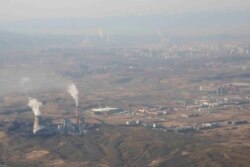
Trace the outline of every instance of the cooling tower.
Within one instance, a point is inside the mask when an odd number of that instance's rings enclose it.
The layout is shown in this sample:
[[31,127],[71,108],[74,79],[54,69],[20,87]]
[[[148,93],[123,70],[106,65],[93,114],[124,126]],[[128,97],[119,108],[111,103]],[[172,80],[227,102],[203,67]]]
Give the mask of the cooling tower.
[[44,126],[41,126],[40,123],[40,116],[36,116],[35,115],[34,120],[33,133],[35,134],[40,130],[44,128]]

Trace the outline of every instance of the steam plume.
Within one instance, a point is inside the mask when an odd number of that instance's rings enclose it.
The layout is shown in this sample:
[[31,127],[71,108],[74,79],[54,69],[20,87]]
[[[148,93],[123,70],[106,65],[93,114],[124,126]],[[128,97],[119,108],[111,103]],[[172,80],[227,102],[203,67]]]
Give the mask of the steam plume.
[[73,98],[75,102],[76,106],[78,106],[78,90],[76,86],[75,87],[75,83],[74,85],[73,83],[69,85],[68,88],[68,92]]
[[37,116],[41,115],[40,109],[39,109],[42,105],[43,104],[36,99],[34,98],[29,98],[28,106],[31,108],[32,108],[32,110],[35,116]]
[[169,40],[170,39],[165,38],[161,31],[158,29],[156,29],[156,32],[159,37],[161,41],[161,42],[165,43],[163,42],[167,42],[168,44]]
[[103,39],[104,35],[102,30],[100,29],[97,30],[97,31],[101,39]]
[[156,29],[156,32],[159,37],[162,43],[164,40],[164,38],[160,30]]
[[23,86],[27,86],[31,80],[29,77],[22,77],[19,83]]
[[19,82],[21,86],[24,90],[26,95],[28,94],[29,87],[31,86],[30,83],[31,83],[31,79],[28,77],[22,77],[20,81]]

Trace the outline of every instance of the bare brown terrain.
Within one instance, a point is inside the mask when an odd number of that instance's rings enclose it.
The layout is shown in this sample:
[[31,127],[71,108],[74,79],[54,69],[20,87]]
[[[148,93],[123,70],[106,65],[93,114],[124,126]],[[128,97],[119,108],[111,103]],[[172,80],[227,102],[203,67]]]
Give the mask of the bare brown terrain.
[[[217,50],[200,48],[193,52],[178,44],[181,49],[174,50],[175,46],[168,45],[169,50],[159,47],[154,48],[151,54],[147,47],[129,47],[125,49],[117,47],[89,47],[83,48],[79,47],[50,50],[42,49],[31,55],[25,50],[16,58],[14,50],[10,51],[8,56],[4,53],[0,53],[3,58],[0,62],[0,165],[15,166],[45,166],[58,167],[70,166],[74,167],[83,166],[156,166],[239,167],[247,167],[250,163],[249,155],[250,151],[250,103],[249,99],[250,85],[250,58],[248,53],[241,54],[239,53],[229,54],[227,41]],[[80,135],[64,134],[59,133],[57,124],[67,118],[75,122],[75,103],[67,91],[67,85],[74,82],[79,91],[79,112],[81,119],[86,125],[86,132]],[[27,105],[29,97],[34,97],[42,101],[41,112],[42,123],[57,132],[50,136],[37,136],[32,133],[34,115]],[[94,109],[109,108],[120,109],[113,111],[94,112]],[[237,40],[235,47],[249,48]],[[188,43],[189,47],[197,45]]]

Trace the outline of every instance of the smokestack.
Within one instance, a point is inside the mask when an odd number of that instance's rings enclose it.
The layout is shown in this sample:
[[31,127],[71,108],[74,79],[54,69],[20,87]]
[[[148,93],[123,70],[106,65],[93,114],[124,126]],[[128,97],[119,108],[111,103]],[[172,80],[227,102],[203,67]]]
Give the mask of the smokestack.
[[41,126],[39,122],[40,122],[40,117],[41,115],[40,108],[42,105],[43,104],[36,99],[34,98],[29,98],[28,107],[29,105],[30,109],[31,107],[34,114],[34,119],[33,132],[34,134],[38,131],[44,128],[44,126]]
[[79,121],[79,116],[78,107],[76,107],[75,115],[76,119],[76,123],[78,126],[80,122]]

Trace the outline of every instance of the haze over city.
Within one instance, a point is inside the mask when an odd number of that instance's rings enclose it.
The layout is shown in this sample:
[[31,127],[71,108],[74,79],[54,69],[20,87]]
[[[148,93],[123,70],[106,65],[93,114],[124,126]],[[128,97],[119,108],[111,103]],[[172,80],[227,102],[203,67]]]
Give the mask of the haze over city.
[[0,166],[9,167],[111,167],[219,167],[250,167],[250,91],[250,0],[242,0],[116,0],[0,0]]

